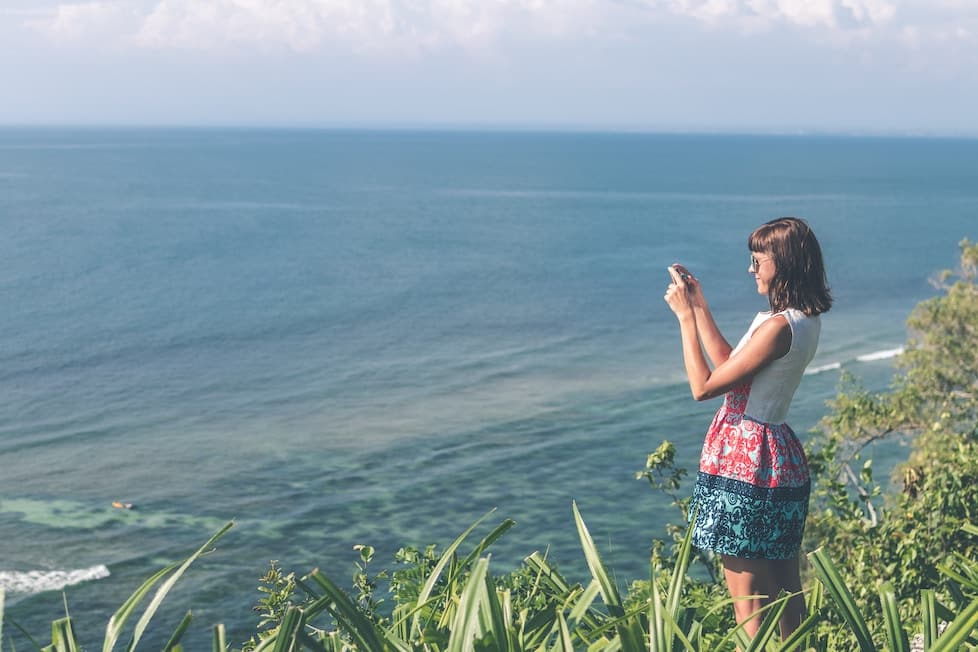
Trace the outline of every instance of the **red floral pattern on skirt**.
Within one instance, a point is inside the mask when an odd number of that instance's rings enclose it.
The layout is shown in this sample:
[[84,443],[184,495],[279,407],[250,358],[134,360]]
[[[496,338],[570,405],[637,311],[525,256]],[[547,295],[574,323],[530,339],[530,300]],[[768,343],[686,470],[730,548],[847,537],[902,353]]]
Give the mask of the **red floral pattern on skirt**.
[[801,443],[787,423],[771,424],[754,420],[744,414],[747,404],[751,387],[749,383],[733,388],[728,392],[707,433],[700,461],[700,471],[711,475],[734,479],[759,487],[770,488],[803,486],[810,480],[807,460]]

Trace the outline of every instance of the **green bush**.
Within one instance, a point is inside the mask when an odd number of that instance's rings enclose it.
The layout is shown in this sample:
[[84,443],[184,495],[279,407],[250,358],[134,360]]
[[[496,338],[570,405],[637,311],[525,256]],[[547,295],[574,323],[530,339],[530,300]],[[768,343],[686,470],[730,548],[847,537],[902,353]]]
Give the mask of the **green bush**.
[[[921,616],[920,591],[933,590],[940,596],[951,596],[954,583],[941,567],[958,554],[974,559],[978,540],[961,529],[965,524],[978,521],[978,287],[978,246],[967,240],[961,242],[961,266],[956,272],[944,271],[936,281],[943,293],[916,306],[908,321],[911,335],[904,352],[897,360],[897,374],[890,392],[868,393],[848,374],[822,423],[816,446],[809,456],[817,481],[806,534],[809,545],[822,545],[834,558],[846,560],[846,569],[856,602],[868,615],[881,616],[877,585],[882,578],[891,583],[896,607],[905,622],[917,622]],[[909,438],[911,452],[907,461],[897,469],[897,479],[903,491],[885,496],[872,471],[872,460],[860,460],[866,444],[892,437]],[[882,620],[874,618],[873,638],[881,641],[884,633]]]

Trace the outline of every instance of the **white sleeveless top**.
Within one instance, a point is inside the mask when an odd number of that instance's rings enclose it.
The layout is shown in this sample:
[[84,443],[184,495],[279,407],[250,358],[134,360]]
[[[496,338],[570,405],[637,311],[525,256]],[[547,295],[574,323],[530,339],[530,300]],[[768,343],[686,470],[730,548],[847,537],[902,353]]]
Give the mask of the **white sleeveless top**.
[[784,315],[791,329],[792,337],[790,348],[787,354],[771,363],[756,374],[751,383],[749,396],[744,416],[757,421],[776,424],[785,422],[792,398],[802,378],[805,369],[814,356],[817,348],[820,331],[820,319],[818,315],[809,317],[799,310],[792,308],[778,313],[762,312],[757,314],[747,332],[730,354],[735,355],[749,340],[756,329],[768,319],[776,315]]

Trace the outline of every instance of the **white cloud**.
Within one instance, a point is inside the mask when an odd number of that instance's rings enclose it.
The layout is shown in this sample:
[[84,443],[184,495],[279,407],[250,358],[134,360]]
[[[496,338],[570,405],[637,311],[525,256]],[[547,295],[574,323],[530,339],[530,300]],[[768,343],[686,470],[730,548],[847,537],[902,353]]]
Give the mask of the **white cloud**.
[[38,9],[33,11],[25,22],[26,25],[43,33],[53,40],[59,42],[98,41],[106,38],[113,40],[130,30],[138,19],[138,13],[125,9],[119,2],[99,1],[60,4],[48,10]]
[[107,1],[60,4],[29,21],[32,27],[59,42],[104,41],[111,29],[116,42],[132,46],[187,49],[244,48],[285,48],[298,51],[316,50],[325,44],[342,43],[356,51],[393,50],[422,50],[452,46],[479,50],[508,33],[538,34],[550,37],[577,35],[591,30],[602,12],[601,0],[155,0],[138,5]]
[[755,28],[759,25],[770,27],[782,23],[806,27],[839,30],[870,27],[884,24],[891,20],[896,12],[895,4],[886,0],[667,0],[656,4],[675,14],[689,17],[709,23],[723,23]]
[[502,40],[521,39],[532,42],[598,37],[644,39],[676,17],[700,23],[712,29],[747,33],[792,28],[805,38],[844,44],[853,40],[887,42],[917,48],[948,39],[971,43],[978,32],[978,0],[902,0],[579,0],[96,0],[59,4],[23,21],[57,42],[124,48],[228,50],[279,49],[308,53],[336,47],[355,53],[414,54],[436,50],[459,49],[471,52],[492,52]]

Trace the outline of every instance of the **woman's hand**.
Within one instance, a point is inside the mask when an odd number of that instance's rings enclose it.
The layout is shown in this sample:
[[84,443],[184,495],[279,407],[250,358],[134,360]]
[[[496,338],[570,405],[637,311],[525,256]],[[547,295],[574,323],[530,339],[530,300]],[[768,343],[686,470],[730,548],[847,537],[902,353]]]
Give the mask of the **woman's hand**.
[[679,265],[673,265],[668,268],[672,281],[668,286],[664,298],[678,318],[693,316],[693,310],[695,306],[695,297],[701,294],[697,291],[698,283],[686,269]]
[[671,273],[674,269],[686,286],[686,290],[691,304],[694,308],[707,308],[707,303],[702,292],[702,287],[698,279],[683,265],[676,263],[669,267]]

